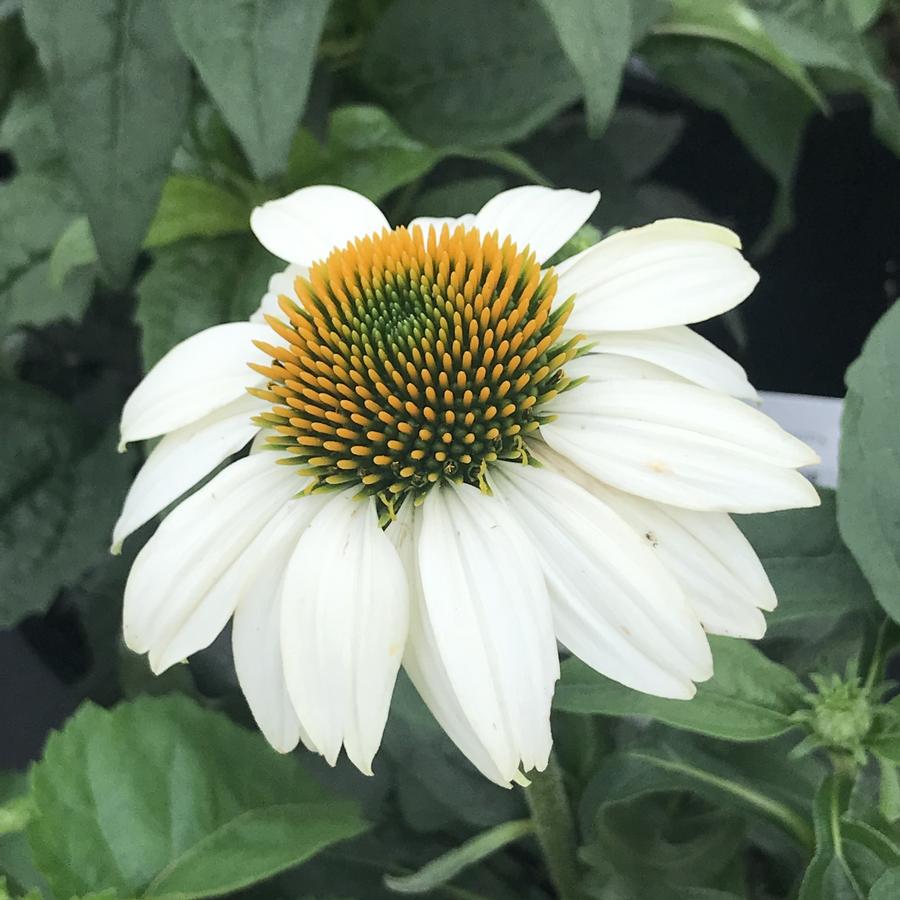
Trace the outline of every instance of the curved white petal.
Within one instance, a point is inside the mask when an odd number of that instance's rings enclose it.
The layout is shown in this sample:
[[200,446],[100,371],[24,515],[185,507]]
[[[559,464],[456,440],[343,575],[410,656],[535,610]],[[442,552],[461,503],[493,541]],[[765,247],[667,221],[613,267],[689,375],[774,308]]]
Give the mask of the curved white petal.
[[291,751],[301,739],[311,750],[312,746],[298,719],[288,693],[284,674],[281,644],[281,595],[286,567],[301,535],[323,505],[325,498],[320,494],[288,500],[264,527],[231,571],[230,586],[236,593],[237,603],[233,617],[232,644],[236,674],[254,718],[265,737],[276,750],[283,753]]
[[545,768],[551,747],[550,704],[559,669],[549,597],[530,542],[509,511],[498,499],[487,496],[471,485],[440,485],[431,489],[423,502],[416,543],[422,590],[421,614],[435,643],[427,652],[436,652],[461,709],[505,782],[516,780],[520,764],[524,770]]
[[692,682],[704,680],[712,674],[711,652],[699,619],[679,587],[632,528],[599,499],[563,475],[549,469],[500,462],[492,468],[492,484],[530,538],[545,575],[553,603],[554,618],[558,639],[580,658],[601,673],[632,688],[665,697],[687,699],[695,693]]
[[475,224],[483,234],[498,230],[501,241],[509,235],[521,251],[527,245],[535,252],[538,262],[544,262],[563,246],[588,219],[596,207],[600,196],[598,191],[587,193],[570,189],[558,190],[540,186],[523,186],[504,191],[489,200],[475,216]]
[[249,442],[260,429],[251,418],[267,407],[265,401],[246,395],[199,420],[168,433],[151,452],[129,489],[119,518],[114,527],[112,552],[118,553],[126,538],[193,486],[229,456],[237,452]]
[[680,584],[708,632],[754,639],[761,637],[766,622],[758,610],[770,611],[776,607],[777,599],[764,569],[753,548],[727,514],[693,511],[645,500],[602,484],[546,445],[536,447],[536,456],[543,462],[572,480],[606,503],[631,525]]
[[250,317],[250,322],[265,323],[267,315],[284,319],[284,315],[278,302],[279,296],[284,295],[294,299],[296,295],[294,288],[295,279],[299,276],[308,277],[309,271],[308,267],[290,264],[285,269],[272,275],[268,283],[267,291],[261,300],[258,308]]
[[686,326],[678,325],[663,328],[635,331],[603,332],[587,333],[587,340],[593,344],[591,353],[570,363],[574,373],[586,358],[609,353],[642,361],[664,369],[698,385],[745,400],[757,400],[758,396],[741,366],[713,344]]
[[731,309],[747,297],[758,282],[758,275],[740,253],[738,237],[728,230],[715,225],[671,218],[614,234],[557,266],[559,281],[557,293],[560,302],[574,294],[577,300],[566,327],[576,331],[633,330],[699,322]]
[[601,353],[588,352],[566,364],[566,374],[573,378],[586,378],[589,382],[630,381],[651,380],[649,381],[673,381],[685,384],[685,379],[666,369],[642,359],[605,352]]
[[773,610],[777,603],[775,593],[755,552],[737,526],[727,514],[688,510],[656,503],[622,493],[592,480],[591,492],[601,498],[634,528],[678,582],[709,633],[759,640],[765,632],[766,622],[760,610]]
[[248,387],[264,384],[264,379],[247,367],[250,362],[267,365],[270,358],[253,344],[254,339],[274,343],[278,338],[269,326],[247,322],[237,322],[217,325],[200,332],[179,343],[157,362],[131,394],[123,408],[120,427],[122,448],[130,442],[152,438],[197,421],[244,395]]
[[443,729],[460,750],[485,777],[503,787],[511,787],[510,776],[501,772],[493,761],[477,733],[468,720],[453,687],[439,653],[436,639],[425,611],[423,593],[414,533],[420,528],[421,511],[414,509],[413,503],[405,502],[386,532],[395,545],[408,576],[410,588],[410,613],[409,632],[403,659],[403,665],[417,691]]
[[274,453],[249,456],[230,465],[171,512],[135,559],[125,588],[123,632],[126,644],[137,653],[151,653],[151,665],[157,673],[208,645],[227,622],[237,599],[223,577],[282,504],[302,488],[303,482],[291,467],[278,465]]
[[424,237],[427,239],[430,226],[434,228],[437,236],[439,236],[444,225],[452,232],[457,225],[462,225],[468,228],[475,225],[475,214],[465,214],[459,217],[434,217],[424,216],[415,218],[409,222],[408,228],[411,232],[417,226],[422,229]]
[[634,382],[586,383],[562,394],[548,405],[548,411],[559,415],[559,421],[572,425],[584,419],[595,420],[602,425],[608,422],[675,428],[688,433],[721,441],[747,455],[774,465],[794,468],[819,462],[818,455],[807,445],[784,430],[768,416],[734,398],[690,384],[643,380]]
[[317,185],[300,189],[284,197],[267,202],[253,210],[250,221],[251,228],[262,245],[273,254],[286,261],[305,267],[324,258],[335,248],[342,247],[352,240],[390,227],[387,220],[375,204],[367,198],[347,188],[329,185]]
[[363,772],[371,775],[371,764],[381,739],[407,635],[409,608],[407,578],[395,548],[379,525],[374,499],[357,500],[347,491],[332,497],[303,534],[288,565],[282,595],[282,648],[286,681],[294,707],[311,740],[333,766],[343,744],[351,761]]

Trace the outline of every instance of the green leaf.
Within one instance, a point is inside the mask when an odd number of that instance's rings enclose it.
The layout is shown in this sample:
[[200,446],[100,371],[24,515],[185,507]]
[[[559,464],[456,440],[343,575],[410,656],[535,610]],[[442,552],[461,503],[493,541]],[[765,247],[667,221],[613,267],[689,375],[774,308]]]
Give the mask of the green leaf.
[[861,32],[867,29],[887,7],[889,0],[845,0],[847,7],[856,30]]
[[12,154],[19,173],[40,171],[59,163],[62,158],[62,150],[54,125],[43,74],[36,62],[31,62],[18,73],[12,94],[5,112],[0,119],[0,148]]
[[900,895],[900,866],[885,872],[873,885],[868,896],[868,900],[896,900]]
[[185,120],[189,96],[189,68],[176,43],[163,6],[158,0],[73,0],[62,5],[49,0],[27,0],[24,11],[27,29],[38,50],[48,81],[54,117],[74,179],[79,186],[103,266],[111,282],[118,287],[127,281],[154,210]]
[[[167,179],[156,214],[144,241],[144,248],[153,249],[190,238],[220,236],[248,232],[251,207],[248,201],[219,185],[199,177],[175,174]],[[73,271],[96,262],[97,252],[88,219],[81,217],[72,222],[56,243],[50,258],[50,278],[55,287],[62,286]]]
[[425,893],[446,884],[466,868],[476,864],[509,844],[533,832],[534,827],[530,818],[503,823],[468,840],[452,850],[430,862],[413,874],[402,876],[385,876],[384,880],[387,887],[400,894],[416,894]]
[[632,0],[539,0],[554,27],[563,48],[580,76],[584,90],[589,132],[595,138],[603,132],[615,108],[625,67],[630,53],[632,29]]
[[290,189],[317,183],[328,183],[350,188],[377,202],[390,192],[428,173],[449,151],[431,148],[406,135],[394,120],[380,107],[368,105],[351,105],[336,109],[330,116],[326,145],[321,148],[307,131],[301,131],[295,140],[287,176]]
[[549,21],[537,6],[523,0],[456,0],[450,9],[442,0],[398,0],[389,6],[370,34],[363,53],[362,78],[410,133],[433,145],[460,144],[482,147],[495,146],[524,138],[577,98],[581,91],[577,74],[561,49]]
[[700,38],[731,44],[756,57],[779,72],[804,92],[812,102],[826,110],[827,104],[800,64],[788,53],[783,51],[767,32],[761,19],[743,0],[672,0],[670,13],[651,28],[652,34]]
[[583,828],[587,830],[596,811],[607,805],[629,802],[637,798],[661,792],[691,791],[718,805],[739,809],[777,824],[803,847],[812,846],[813,836],[807,822],[813,788],[807,783],[805,771],[795,765],[787,766],[781,748],[776,752],[755,749],[742,755],[727,748],[718,756],[698,746],[695,741],[668,738],[659,746],[623,751],[608,757],[598,769],[582,796],[580,810]]
[[768,34],[781,51],[802,66],[830,73],[842,73],[849,82],[849,86],[864,92],[872,105],[874,131],[895,154],[900,154],[900,108],[892,82],[882,75],[866,44],[858,32],[845,2],[822,3],[817,0],[750,0]]
[[847,613],[874,608],[871,589],[854,558],[840,536],[837,525],[835,492],[819,488],[821,506],[811,509],[793,510],[761,515],[738,516],[736,520],[761,560],[776,592],[780,605],[767,616],[771,635],[789,634],[807,638],[811,620],[834,621]]
[[767,170],[776,182],[777,192],[768,227],[757,243],[756,252],[765,252],[779,235],[790,227],[793,215],[793,186],[805,131],[814,110],[814,104],[796,85],[771,68],[732,46],[722,43],[705,43],[697,46],[683,38],[656,38],[642,46],[642,53],[659,78],[703,107],[723,115],[733,131],[760,165]]
[[[4,885],[2,876],[6,875],[8,889],[24,893],[33,888],[40,888],[41,892],[35,892],[34,897],[39,900],[41,896],[47,894],[46,884],[34,867],[20,816],[16,816],[15,829],[4,832],[0,829],[0,886]],[[28,780],[25,775],[13,772],[0,772],[0,809],[14,808],[22,804],[27,804],[29,817],[34,810],[28,791]],[[4,895],[0,889],[0,899]]]
[[803,688],[792,673],[768,659],[749,643],[735,639],[711,637],[710,642],[714,652],[715,674],[710,680],[698,686],[696,697],[689,701],[661,699],[625,687],[595,672],[579,660],[573,658],[563,663],[561,680],[554,699],[554,707],[569,712],[588,714],[648,716],[678,728],[736,741],[764,740],[781,734],[794,726],[790,716],[800,707]]
[[[224,237],[208,241],[185,241],[157,251],[151,268],[137,286],[138,302],[136,318],[142,330],[142,352],[144,365],[147,370],[177,343],[203,329],[222,322],[245,320],[258,307],[270,276],[284,266],[264,251],[257,251],[253,238]],[[258,254],[264,258],[261,265],[257,258]]]
[[61,587],[70,584],[107,551],[110,536],[131,473],[128,461],[116,452],[112,433],[98,440],[65,403],[42,390],[23,383],[1,381],[0,386],[0,420],[5,437],[0,446],[0,580],[0,628],[12,625],[27,614],[46,610]]
[[847,372],[848,393],[842,419],[838,506],[838,523],[843,537],[870,583],[879,602],[895,621],[900,621],[900,412],[896,400],[900,393],[900,304],[895,304],[874,327],[865,344],[861,355]]
[[361,833],[366,827],[353,803],[328,794],[301,768],[297,757],[276,755],[260,735],[243,730],[220,714],[207,711],[182,697],[143,698],[108,711],[87,703],[47,744],[43,759],[32,769],[32,792],[38,812],[28,831],[35,857],[57,895],[66,896],[111,888],[125,896],[189,898],[227,894],[304,861],[329,845]]
[[263,179],[281,173],[287,164],[292,137],[306,105],[318,45],[330,0],[306,0],[302,4],[289,0],[193,0],[189,3],[169,0],[166,4],[180,44],[196,67],[203,81],[243,148],[257,176]]
[[47,173],[22,173],[8,183],[0,185],[0,336],[22,325],[40,325],[62,318],[79,319],[90,300],[93,278],[93,271],[85,271],[62,287],[52,284],[50,272],[50,258],[55,243],[79,211],[75,193],[63,178]]
[[885,872],[900,865],[900,848],[894,840],[871,825],[853,818],[847,812],[850,785],[843,777],[832,775],[825,779],[818,792],[814,806],[813,816],[816,838],[816,853],[804,876],[798,900],[867,900],[870,890]]

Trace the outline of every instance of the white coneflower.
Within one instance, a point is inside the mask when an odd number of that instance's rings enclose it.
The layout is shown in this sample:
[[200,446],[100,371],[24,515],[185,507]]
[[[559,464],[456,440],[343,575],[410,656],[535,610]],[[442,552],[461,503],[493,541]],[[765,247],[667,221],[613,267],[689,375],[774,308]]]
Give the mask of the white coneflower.
[[361,771],[371,771],[401,661],[428,706],[458,746],[486,776],[503,785],[545,765],[551,748],[550,703],[559,672],[557,639],[596,670],[633,688],[665,697],[688,698],[713,669],[705,632],[759,638],[776,599],[757,557],[728,515],[817,504],[816,490],[794,469],[816,461],[815,453],[743,401],[755,396],[739,366],[685,326],[737,306],[758,282],[733,232],[711,224],[671,219],[617,234],[552,269],[541,267],[591,215],[599,195],[533,186],[501,192],[472,217],[418,220],[394,229],[370,200],[343,188],[316,185],[257,208],[250,222],[262,245],[291,264],[274,278],[253,321],[214,326],[178,344],[147,374],[122,411],[122,443],[163,436],[134,482],[115,530],[115,545],[252,441],[250,453],[231,463],[170,513],[134,561],[125,595],[124,638],[158,673],[211,643],[232,615],[236,671],[258,725],[275,748],[288,752],[299,740],[334,763],[342,746]]

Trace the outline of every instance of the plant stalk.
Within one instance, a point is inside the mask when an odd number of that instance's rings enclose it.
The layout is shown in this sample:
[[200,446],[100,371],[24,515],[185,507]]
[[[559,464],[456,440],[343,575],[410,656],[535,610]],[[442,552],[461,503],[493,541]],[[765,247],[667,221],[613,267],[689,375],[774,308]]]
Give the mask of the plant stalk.
[[524,791],[538,841],[548,868],[551,879],[560,900],[580,900],[580,873],[576,853],[575,827],[571,809],[563,781],[562,771],[556,757],[552,751],[545,771],[535,774],[530,785]]

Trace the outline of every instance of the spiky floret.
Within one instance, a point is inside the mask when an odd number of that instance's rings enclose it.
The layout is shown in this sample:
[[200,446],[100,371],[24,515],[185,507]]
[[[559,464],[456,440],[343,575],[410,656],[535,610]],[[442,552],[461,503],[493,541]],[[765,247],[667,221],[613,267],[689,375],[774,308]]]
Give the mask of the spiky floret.
[[304,475],[313,476],[309,489],[360,487],[363,492],[378,495],[389,511],[407,495],[418,496],[443,478],[484,486],[484,468],[498,459],[526,460],[523,438],[542,424],[541,405],[571,385],[561,368],[577,354],[578,336],[561,342],[562,329],[571,309],[571,300],[552,310],[558,280],[553,270],[543,272],[530,249],[519,250],[511,240],[459,226],[451,232],[446,225],[440,231],[401,227],[358,239],[312,266],[308,277],[295,279],[296,300],[282,295],[278,300],[286,320],[269,316],[267,321],[288,346],[258,342],[258,346],[273,358],[272,365],[252,367],[270,380],[267,388],[253,392],[274,405],[257,421],[274,432],[267,440],[272,447],[290,453]]

